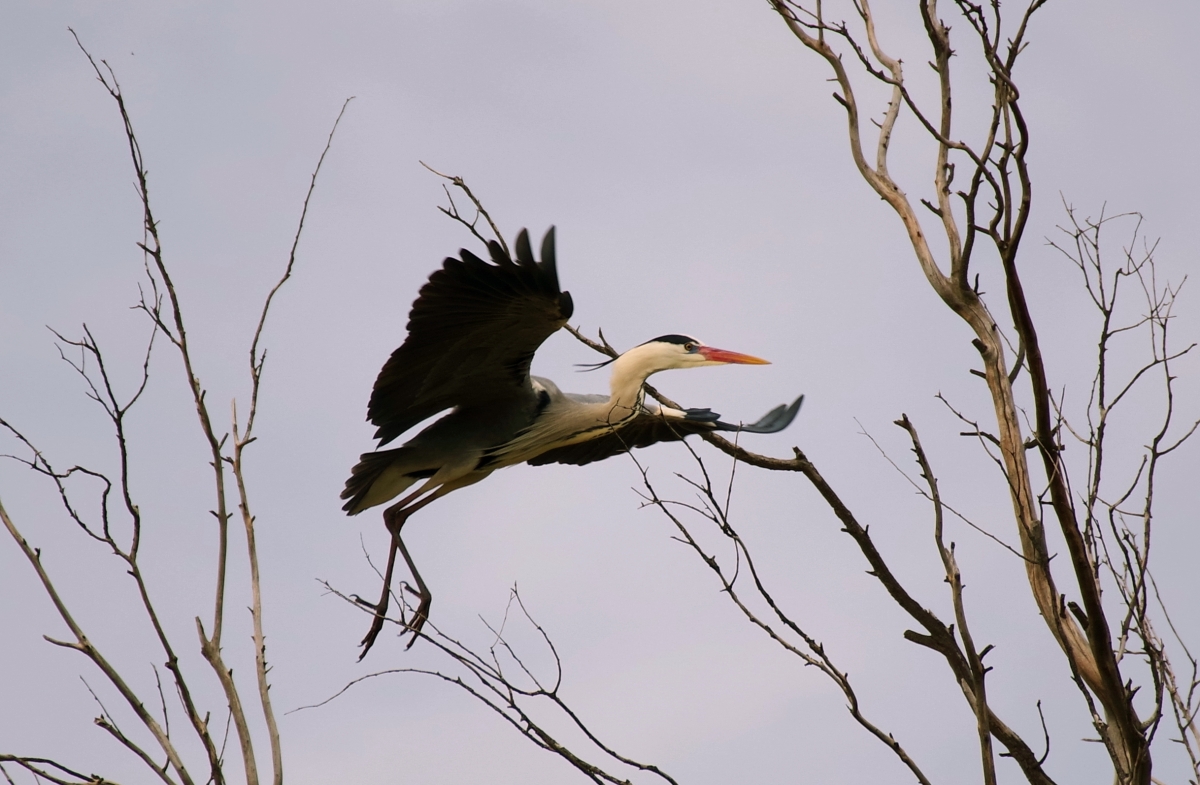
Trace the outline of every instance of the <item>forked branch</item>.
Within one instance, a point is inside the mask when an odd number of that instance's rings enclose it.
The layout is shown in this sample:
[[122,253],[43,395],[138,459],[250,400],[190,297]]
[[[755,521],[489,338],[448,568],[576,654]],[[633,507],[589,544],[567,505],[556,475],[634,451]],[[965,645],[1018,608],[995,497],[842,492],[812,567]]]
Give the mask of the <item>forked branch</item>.
[[[514,585],[501,624],[494,625],[480,618],[493,639],[486,649],[474,649],[427,621],[417,635],[434,647],[448,659],[452,669],[402,668],[384,670],[355,679],[328,699],[303,709],[323,706],[363,682],[393,674],[417,674],[429,676],[462,690],[486,706],[534,745],[558,756],[595,783],[628,784],[628,780],[614,764],[650,774],[670,785],[677,785],[677,781],[656,765],[642,762],[621,754],[602,740],[562,695],[563,669],[561,660],[548,633],[530,614]],[[514,608],[519,612],[518,618],[534,630],[554,662],[550,675],[539,675],[522,654],[504,635]],[[393,595],[402,615],[386,620],[410,632],[405,618],[415,612],[402,591]],[[563,734],[550,729],[552,724],[564,724],[582,737],[583,743],[565,740]],[[326,590],[365,612],[360,602],[325,583]]]

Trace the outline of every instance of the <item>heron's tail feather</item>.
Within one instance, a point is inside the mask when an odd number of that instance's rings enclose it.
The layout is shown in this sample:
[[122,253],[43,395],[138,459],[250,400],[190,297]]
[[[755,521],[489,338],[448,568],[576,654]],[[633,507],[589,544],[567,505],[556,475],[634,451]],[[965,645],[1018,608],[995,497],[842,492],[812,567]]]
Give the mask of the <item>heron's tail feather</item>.
[[429,477],[436,473],[438,467],[426,467],[418,465],[416,452],[410,446],[362,454],[359,463],[355,466],[339,498],[350,500],[342,507],[348,514],[354,515],[366,509],[383,503],[400,494],[420,479]]

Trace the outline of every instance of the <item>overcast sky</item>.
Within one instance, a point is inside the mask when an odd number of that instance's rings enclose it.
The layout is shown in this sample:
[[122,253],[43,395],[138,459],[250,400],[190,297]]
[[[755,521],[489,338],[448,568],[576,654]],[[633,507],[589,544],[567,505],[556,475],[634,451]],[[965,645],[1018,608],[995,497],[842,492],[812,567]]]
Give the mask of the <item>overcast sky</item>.
[[[946,496],[999,536],[1012,542],[1011,505],[992,465],[934,395],[985,421],[992,417],[967,328],[938,302],[922,278],[897,220],[854,172],[828,74],[762,2],[192,2],[17,2],[0,8],[0,410],[59,465],[115,466],[110,427],[59,356],[46,325],[75,338],[85,322],[109,352],[120,389],[132,390],[148,325],[134,305],[142,273],[140,209],[118,115],[66,28],[119,77],[150,173],[151,194],[214,416],[247,404],[246,351],[262,299],[283,268],[312,168],[343,101],[354,95],[320,176],[292,280],[278,297],[264,339],[270,352],[248,472],[260,539],[273,696],[280,712],[324,700],[356,676],[385,668],[445,666],[433,648],[384,638],[362,665],[354,660],[368,617],[325,593],[317,581],[370,596],[379,589],[362,550],[382,559],[386,537],[375,512],[346,519],[337,496],[356,457],[373,446],[364,408],[376,371],[403,337],[406,312],[426,275],[473,238],[437,212],[443,184],[417,161],[466,178],[507,235],[557,225],[560,282],[575,297],[575,323],[623,348],[672,332],[773,360],[772,366],[709,368],[655,379],[674,399],[747,421],[804,392],[807,404],[787,433],[743,438],[753,450],[783,457],[799,444],[873,532],[900,575],[930,608],[947,613],[927,507],[861,433],[864,428],[902,465],[910,453],[893,420],[906,411],[920,428]],[[434,622],[456,637],[485,648],[514,582],[564,658],[565,696],[608,744],[690,783],[910,781],[894,757],[850,720],[839,691],[745,624],[662,514],[639,507],[637,467],[622,457],[595,466],[510,469],[433,505],[409,522],[406,539],[435,595]],[[1089,215],[1140,210],[1167,280],[1197,269],[1197,76],[1193,61],[1200,6],[1180,3],[1052,2],[1034,21],[1018,76],[1033,136],[1035,208],[1022,263],[1056,386],[1078,408],[1086,396],[1096,325],[1071,266],[1043,242],[1064,220],[1063,199]],[[976,777],[973,720],[940,659],[900,638],[906,626],[835,519],[801,478],[739,471],[732,512],[780,599],[853,677],[870,716],[905,744],[936,782]],[[281,717],[289,782],[558,783],[580,777],[453,687],[411,673],[374,679],[325,706]],[[151,586],[173,610],[169,628],[217,717],[214,680],[197,657],[192,617],[211,614],[212,490],[179,359],[159,345],[146,397],[132,416],[134,489],[145,517]],[[17,548],[0,540],[0,751],[49,756],[125,783],[151,780],[92,720],[98,712],[81,676],[116,714],[119,701],[81,657],[40,639],[67,635]],[[997,644],[989,690],[1001,714],[1039,747],[1038,699],[1054,739],[1048,768],[1060,782],[1093,781],[1108,769],[1078,696],[1025,588],[1020,560],[961,525],[955,529],[979,642]],[[47,483],[9,461],[0,465],[0,495],[96,641],[152,695],[152,663],[127,576],[64,518]],[[1197,447],[1176,454],[1162,475],[1156,547],[1159,585],[1195,649],[1200,643]],[[930,81],[919,21],[898,4],[881,4],[883,46],[904,59],[919,91]],[[569,391],[604,392],[604,372],[577,376],[573,364],[597,359],[565,333],[550,338],[534,366]],[[901,116],[892,168],[913,198],[930,195],[931,160],[910,115]],[[673,472],[691,469],[683,447],[665,444],[639,453],[662,495],[688,498]],[[231,599],[225,646],[242,685],[251,687],[246,599]],[[1130,445],[1143,444],[1155,413],[1151,396],[1115,432]],[[1183,342],[1200,336],[1200,302],[1186,288],[1175,329]],[[959,74],[979,75],[965,22],[955,23]],[[1196,363],[1181,368],[1180,407],[1197,416]],[[959,111],[987,106],[985,86],[963,81]],[[1162,742],[1157,776],[1182,782],[1182,770]],[[728,480],[729,460],[701,447],[715,476]],[[982,287],[1000,293],[995,268],[981,261]]]

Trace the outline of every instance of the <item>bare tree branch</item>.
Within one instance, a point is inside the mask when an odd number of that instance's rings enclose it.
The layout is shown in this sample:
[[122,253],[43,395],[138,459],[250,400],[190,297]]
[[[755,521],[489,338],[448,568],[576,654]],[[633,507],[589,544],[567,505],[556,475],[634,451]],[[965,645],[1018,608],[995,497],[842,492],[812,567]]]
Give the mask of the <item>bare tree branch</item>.
[[448,189],[443,186],[450,206],[438,208],[442,213],[465,226],[478,240],[486,246],[490,242],[476,228],[479,217],[483,217],[487,222],[493,235],[494,241],[499,243],[506,256],[511,256],[507,243],[492,218],[481,202],[471,190],[462,177],[444,174],[420,160],[421,165],[432,173],[449,181],[454,186],[462,190],[475,207],[476,213],[473,219],[469,221],[464,218],[458,210]]
[[[98,667],[108,680],[117,690],[142,723],[153,736],[183,785],[193,785],[193,781],[184,765],[183,761],[164,729],[150,713],[135,692],[121,676],[116,669],[88,638],[67,607],[42,563],[40,551],[29,544],[20,532],[0,501],[0,520],[33,568],[42,586],[62,620],[66,624],[75,640],[68,643],[56,642],[81,652]],[[0,756],[0,761],[6,760],[5,756]],[[13,762],[20,762],[17,758],[12,758]],[[48,637],[49,642],[57,643]]]
[[[514,585],[505,614],[506,621],[514,602],[521,612],[521,616],[538,634],[554,661],[552,680],[537,676],[504,636],[505,623],[498,626],[483,622],[494,638],[486,652],[476,651],[427,622],[417,634],[441,652],[460,673],[423,668],[396,668],[373,673],[357,678],[323,701],[297,710],[323,706],[364,681],[391,674],[412,673],[430,676],[461,689],[485,705],[536,746],[559,756],[594,782],[618,785],[629,781],[606,768],[613,762],[652,774],[670,785],[677,785],[677,781],[658,767],[621,754],[599,737],[562,696],[563,672],[562,663],[549,635],[528,611]],[[549,730],[546,724],[534,718],[535,707],[546,704],[569,722],[589,743],[606,756],[601,763],[591,762]],[[506,672],[500,653],[514,664],[531,686],[524,686]],[[366,610],[353,598],[324,583],[329,592],[362,610]],[[388,621],[406,627],[403,617]],[[400,605],[407,605],[404,593],[397,596]]]
[[[233,455],[225,459],[231,467],[238,493],[238,508],[242,518],[246,540],[250,575],[251,607],[255,653],[255,669],[259,699],[267,729],[272,758],[273,785],[283,785],[283,757],[279,730],[270,698],[265,638],[262,620],[261,582],[254,516],[251,512],[244,472],[244,451],[255,439],[253,431],[267,351],[258,352],[258,346],[274,297],[291,276],[308,209],[322,165],[332,145],[337,128],[352,98],[345,99],[328,135],[325,146],[312,173],[284,273],[267,295],[253,337],[250,350],[251,406],[243,431],[239,430],[236,401],[232,405]],[[235,722],[240,712],[234,711]]]

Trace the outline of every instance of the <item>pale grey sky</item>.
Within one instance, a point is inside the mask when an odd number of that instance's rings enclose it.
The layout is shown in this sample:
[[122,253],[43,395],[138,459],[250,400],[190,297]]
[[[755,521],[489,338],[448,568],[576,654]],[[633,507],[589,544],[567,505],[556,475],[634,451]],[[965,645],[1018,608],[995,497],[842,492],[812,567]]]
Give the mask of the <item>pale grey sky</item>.
[[[379,516],[344,517],[337,496],[356,455],[373,447],[364,407],[377,369],[403,337],[406,311],[429,272],[472,238],[438,213],[442,184],[417,161],[466,177],[508,235],[558,225],[560,279],[576,300],[575,323],[624,349],[661,333],[683,332],[775,363],[671,373],[656,380],[675,399],[747,421],[803,391],[808,402],[787,433],[743,438],[752,449],[782,456],[799,444],[851,504],[925,603],[946,611],[926,507],[860,433],[864,426],[901,462],[909,452],[891,421],[905,411],[918,423],[947,496],[1001,536],[1011,538],[1008,500],[987,457],[955,436],[961,428],[933,397],[940,391],[981,419],[991,416],[965,327],[938,303],[917,269],[898,222],[853,171],[827,72],[761,3],[492,1],[488,2],[8,3],[0,12],[0,410],[59,464],[113,467],[108,427],[54,347],[46,324],[72,337],[84,321],[110,351],[128,390],[146,325],[132,306],[140,279],[140,213],[118,115],[67,31],[68,25],[121,79],[149,170],[152,195],[214,413],[246,395],[245,357],[260,301],[284,264],[309,176],[343,100],[354,95],[314,196],[294,278],[278,298],[265,338],[270,354],[249,473],[259,525],[275,705],[285,711],[326,698],[355,676],[383,668],[439,665],[435,651],[384,639],[363,665],[354,661],[367,618],[321,590],[318,579],[371,596],[378,588],[361,550],[383,553]],[[477,615],[497,621],[514,582],[565,658],[565,694],[608,743],[689,783],[909,781],[891,754],[852,723],[834,686],[786,657],[738,617],[703,564],[672,539],[669,521],[639,506],[635,465],[616,458],[598,466],[514,468],[428,508],[409,523],[406,537],[435,595],[434,622],[478,646],[490,640]],[[1057,386],[1078,404],[1085,395],[1095,327],[1070,266],[1042,242],[1064,219],[1059,194],[1086,214],[1140,210],[1171,281],[1197,267],[1197,74],[1191,65],[1200,12],[1193,3],[1057,3],[1038,14],[1021,70],[1037,201],[1023,263]],[[870,715],[898,736],[938,782],[974,776],[973,722],[941,661],[900,638],[905,626],[832,516],[801,478],[740,472],[733,512],[780,596],[853,676]],[[559,783],[579,776],[451,687],[410,674],[366,683],[325,707],[282,717],[289,782]],[[0,542],[0,750],[54,756],[125,783],[150,780],[91,720],[97,712],[79,675],[116,707],[83,659],[40,640],[64,633],[18,550]],[[150,523],[153,586],[179,608],[170,632],[197,666],[191,617],[209,613],[212,497],[178,359],[160,347],[150,388],[131,426],[137,443],[134,485]],[[1054,738],[1050,771],[1063,782],[1093,780],[1105,767],[1081,704],[1023,586],[1020,561],[963,526],[955,530],[979,640],[995,643],[991,691],[999,711],[1036,743],[1038,698]],[[0,464],[0,496],[95,635],[144,687],[152,685],[145,630],[129,618],[130,581],[65,522],[45,483],[10,463]],[[1164,471],[1157,547],[1160,584],[1193,644],[1200,640],[1195,570],[1198,454],[1194,445]],[[595,359],[564,332],[548,341],[534,368],[569,390],[603,391],[604,374],[576,375],[571,364]],[[931,168],[910,117],[901,118],[892,167],[912,196],[927,195]],[[920,27],[887,6],[881,35],[918,82],[928,80]],[[663,493],[686,494],[670,473],[689,468],[684,449],[669,444],[639,453]],[[1200,336],[1200,302],[1185,289],[1177,334]],[[225,635],[231,659],[248,651],[246,617],[238,608]],[[971,48],[960,22],[957,68],[972,74]],[[1179,395],[1196,414],[1196,364]],[[957,105],[965,113],[988,97],[965,88]],[[1164,753],[1159,776],[1178,781],[1182,771]],[[716,474],[729,474],[724,457],[704,451]],[[197,667],[204,696],[214,698],[212,679]],[[1145,422],[1119,432],[1137,445]]]

